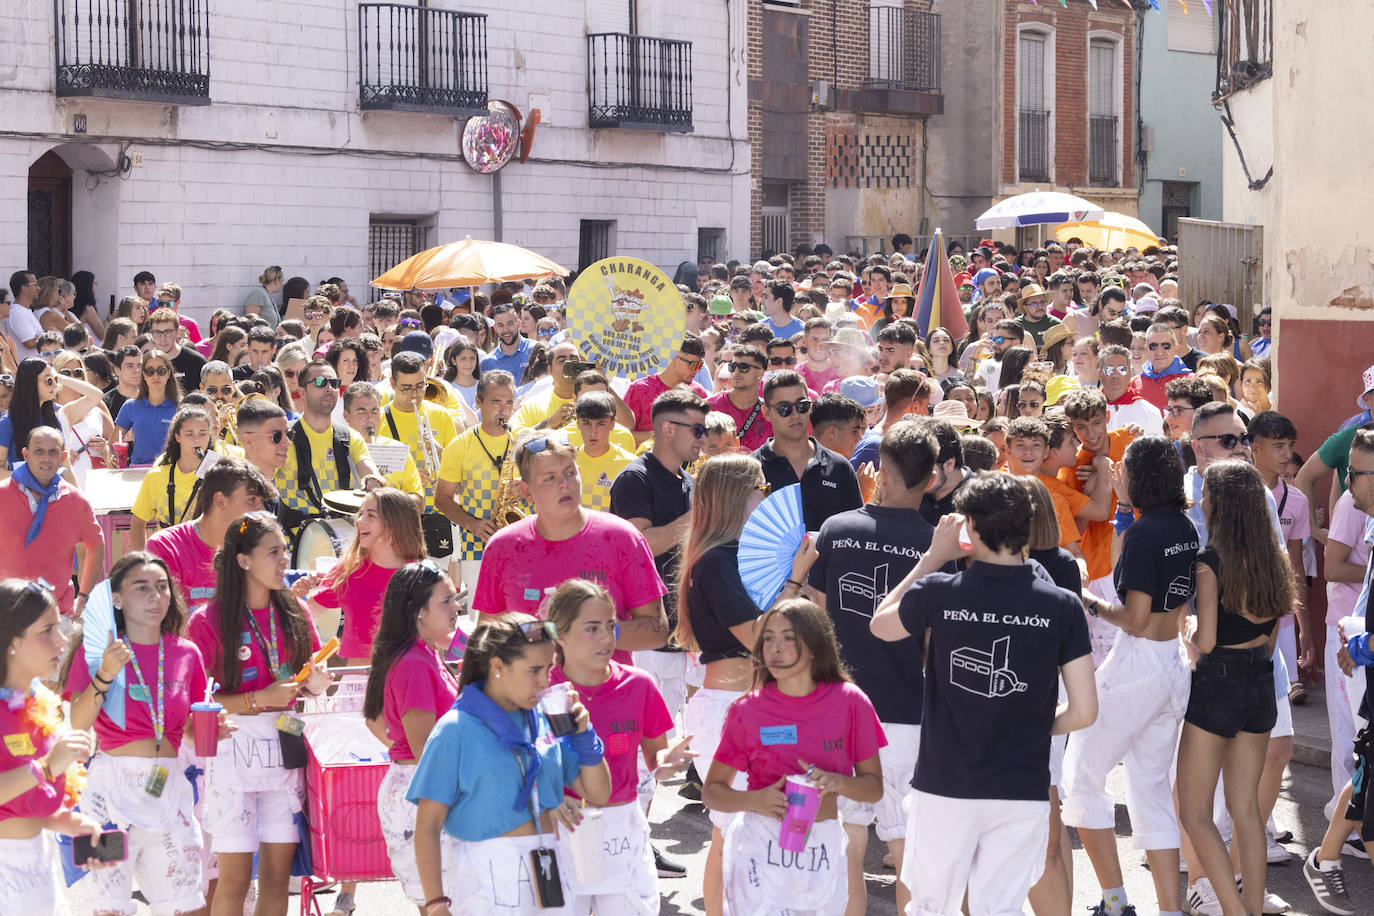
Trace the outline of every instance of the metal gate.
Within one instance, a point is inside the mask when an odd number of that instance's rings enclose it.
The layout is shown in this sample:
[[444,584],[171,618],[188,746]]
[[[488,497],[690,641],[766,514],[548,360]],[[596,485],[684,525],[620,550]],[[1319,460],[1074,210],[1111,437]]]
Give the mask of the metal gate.
[[1263,226],[1239,224],[1180,217],[1178,224],[1180,298],[1190,312],[1201,299],[1235,305],[1243,328],[1249,328],[1251,318],[1265,302],[1263,283]]

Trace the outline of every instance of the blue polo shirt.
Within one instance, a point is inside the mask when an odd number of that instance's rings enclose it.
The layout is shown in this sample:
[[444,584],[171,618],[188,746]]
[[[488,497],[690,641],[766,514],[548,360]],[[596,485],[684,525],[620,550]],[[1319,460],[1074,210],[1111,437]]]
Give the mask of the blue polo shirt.
[[801,333],[804,329],[804,323],[795,317],[786,324],[780,326],[776,324],[772,318],[766,318],[763,323],[773,330],[775,337],[786,339],[791,338],[794,334]]
[[[462,841],[475,842],[498,837],[532,820],[529,806],[517,810],[513,805],[522,784],[521,768],[512,750],[503,746],[489,727],[476,716],[451,709],[437,722],[426,743],[407,794],[408,801],[432,800],[450,807],[443,827],[448,834]],[[541,763],[537,784],[538,808],[541,814],[561,804],[565,788],[574,782],[580,771],[577,755],[551,734],[545,716],[535,713],[536,745]],[[512,711],[508,714],[520,729],[524,727],[524,711]]]
[[120,429],[133,432],[134,438],[129,457],[129,465],[152,465],[163,452],[167,437],[177,406],[169,399],[164,399],[158,406],[151,405],[145,398],[136,398],[127,401],[122,405],[114,422]]
[[524,337],[519,337],[516,350],[513,354],[506,354],[497,343],[492,352],[481,360],[480,367],[482,372],[499,369],[504,370],[511,373],[516,383],[519,384],[529,360],[533,342]]

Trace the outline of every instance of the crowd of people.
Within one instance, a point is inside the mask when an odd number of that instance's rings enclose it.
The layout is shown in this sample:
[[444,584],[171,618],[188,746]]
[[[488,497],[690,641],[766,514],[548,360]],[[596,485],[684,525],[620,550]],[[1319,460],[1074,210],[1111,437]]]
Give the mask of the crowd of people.
[[[947,253],[963,312],[929,328],[917,308],[926,260],[899,234],[890,256],[837,256],[824,245],[747,264],[684,261],[675,271],[687,331],[656,373],[624,380],[587,361],[567,328],[564,280],[388,295],[361,305],[339,277],[312,285],[270,266],[238,309],[215,309],[205,330],[182,309],[180,286],[142,270],[111,315],[100,314],[90,273],[67,280],[16,271],[0,308],[0,608],[0,889],[0,912],[68,912],[53,866],[61,855],[87,870],[93,913],[134,914],[137,893],[156,914],[285,914],[306,804],[300,701],[329,693],[337,663],[367,669],[361,716],[388,759],[375,804],[393,876],[422,914],[657,914],[661,882],[687,872],[655,845],[651,803],[661,781],[706,807],[713,832],[701,880],[707,914],[864,914],[870,827],[897,873],[897,905],[906,914],[1068,914],[1073,898],[1072,826],[1097,878],[1100,916],[1283,913],[1289,906],[1266,889],[1266,864],[1288,859],[1291,836],[1271,819],[1320,640],[1333,741],[1330,828],[1302,866],[1318,905],[1354,915],[1341,864],[1374,837],[1367,611],[1374,526],[1374,366],[1354,392],[1360,409],[1305,462],[1295,452],[1297,421],[1273,409],[1271,311],[1179,299],[1176,249],[1098,251],[1075,241],[1022,250],[989,242]],[[797,484],[806,532],[767,608],[739,564],[747,519],[771,494]],[[1154,901],[1128,900],[1107,776],[1123,763],[1133,841],[1152,871]],[[143,468],[126,531],[103,523],[112,468]],[[1318,541],[1325,546],[1326,632],[1305,613]],[[125,847],[108,861],[54,845],[55,835],[100,839],[114,830]],[[333,523],[334,556],[307,566],[300,545],[321,522]],[[331,906],[341,916],[356,909],[356,884],[341,884]],[[193,711],[220,710],[208,740],[197,731]],[[97,609],[114,615],[110,633],[82,626]]]

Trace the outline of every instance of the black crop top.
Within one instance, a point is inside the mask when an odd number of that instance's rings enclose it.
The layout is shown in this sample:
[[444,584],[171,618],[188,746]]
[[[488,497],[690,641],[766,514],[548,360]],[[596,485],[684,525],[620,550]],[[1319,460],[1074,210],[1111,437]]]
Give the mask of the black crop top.
[[1277,622],[1277,618],[1261,622],[1255,622],[1236,612],[1229,612],[1225,609],[1220,591],[1219,569],[1220,565],[1219,555],[1210,544],[1198,552],[1196,561],[1206,564],[1218,578],[1216,646],[1220,647],[1241,645],[1260,637],[1269,637]]
[[701,664],[729,658],[750,658],[750,648],[742,645],[731,631],[731,627],[751,621],[763,613],[752,601],[741,580],[738,568],[738,541],[732,541],[709,550],[701,556],[686,574],[690,576],[686,610],[699,648]]

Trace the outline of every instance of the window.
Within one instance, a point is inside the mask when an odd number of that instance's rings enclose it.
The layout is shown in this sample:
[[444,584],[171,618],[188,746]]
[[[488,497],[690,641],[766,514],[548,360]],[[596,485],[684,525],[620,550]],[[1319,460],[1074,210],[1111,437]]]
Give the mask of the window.
[[1117,185],[1118,144],[1117,139],[1119,122],[1117,102],[1117,42],[1110,39],[1094,38],[1089,41],[1088,70],[1088,121],[1089,183],[1097,185]]
[[1214,6],[1220,36],[1217,61],[1217,83],[1212,100],[1219,101],[1235,92],[1244,90],[1272,75],[1272,0],[1230,0]]
[[1049,158],[1050,114],[1048,109],[1046,68],[1050,49],[1049,37],[1042,32],[1024,31],[1019,34],[1017,67],[1018,77],[1018,172],[1020,181],[1046,181],[1050,179]]
[[1192,53],[1215,54],[1216,46],[1213,30],[1213,17],[1204,14],[1200,15],[1192,8],[1186,15],[1180,0],[1169,0],[1167,24],[1167,50]]
[[713,263],[723,263],[725,259],[725,247],[724,240],[726,231],[722,228],[698,228],[698,244],[697,249],[698,257],[709,256]]
[[596,262],[610,256],[613,252],[614,221],[602,220],[581,220],[579,228],[579,245],[578,268],[579,272]]
[[790,249],[789,185],[785,182],[764,181],[763,186],[763,196],[761,238],[762,253],[765,258]]
[[379,276],[426,247],[427,227],[417,220],[404,220],[373,217],[369,222],[368,239],[369,279]]

